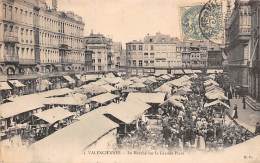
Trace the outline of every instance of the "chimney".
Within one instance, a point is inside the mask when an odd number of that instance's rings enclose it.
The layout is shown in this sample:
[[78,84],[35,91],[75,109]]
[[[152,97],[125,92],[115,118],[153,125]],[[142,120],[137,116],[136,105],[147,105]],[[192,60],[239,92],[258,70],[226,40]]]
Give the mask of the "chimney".
[[58,3],[57,5],[57,0],[52,0],[52,6],[53,10],[57,11],[57,7]]

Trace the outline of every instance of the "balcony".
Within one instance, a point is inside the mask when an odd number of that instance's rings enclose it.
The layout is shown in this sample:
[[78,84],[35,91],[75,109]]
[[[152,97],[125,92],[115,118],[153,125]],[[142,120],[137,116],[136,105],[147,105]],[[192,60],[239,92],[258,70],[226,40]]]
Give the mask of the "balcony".
[[36,64],[35,59],[19,59],[19,64],[26,65],[31,65]]
[[4,42],[18,43],[18,34],[14,32],[5,32],[4,35],[4,39],[3,37]]
[[0,62],[9,62],[16,63],[17,62],[18,64],[19,60],[19,56],[13,55],[4,55],[3,58],[0,58]]

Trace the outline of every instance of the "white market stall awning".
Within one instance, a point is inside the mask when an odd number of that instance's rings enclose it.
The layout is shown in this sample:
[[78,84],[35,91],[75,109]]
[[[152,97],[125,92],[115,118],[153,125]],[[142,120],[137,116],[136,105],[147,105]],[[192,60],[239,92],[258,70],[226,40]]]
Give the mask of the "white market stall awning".
[[94,74],[90,74],[88,75],[84,75],[81,77],[81,81],[86,82],[90,81],[94,81],[98,79],[100,77],[98,75]]
[[74,79],[67,75],[63,76],[63,78],[69,82],[71,84],[75,84],[76,83]]
[[7,82],[0,82],[0,91],[3,90],[8,90],[12,89],[8,84]]
[[129,93],[126,100],[135,100],[137,99],[149,104],[159,104],[163,103],[166,95],[165,93],[161,93],[157,92],[159,93]]
[[123,102],[119,104],[112,104],[107,106],[105,110],[105,114],[109,114],[113,116],[119,120],[127,124],[129,124],[136,120],[142,116],[146,110],[150,108],[150,105],[147,104],[139,100],[135,100],[131,101]]
[[108,83],[111,84],[117,84],[123,81],[124,80],[119,77],[109,78],[108,77],[103,79],[104,80]]
[[35,114],[33,115],[39,118],[40,119],[41,119],[50,124],[52,124],[56,123],[56,122],[70,117],[74,115],[74,114],[60,107],[58,107],[56,108],[49,109]]
[[8,99],[12,102],[5,103],[0,105],[0,117],[5,119],[6,118],[12,117],[20,114],[44,107],[43,102],[43,97],[40,96],[36,94],[34,94],[30,95],[21,96],[17,97]]
[[[45,138],[40,140],[35,143],[31,145],[29,150],[32,150],[35,157],[41,162],[50,162],[49,158],[45,156],[52,156],[51,161],[56,162],[60,162],[61,160],[65,160],[72,163],[74,159],[93,144],[112,130],[119,126],[107,118],[101,113],[99,109],[96,109],[80,117],[79,121],[77,121],[70,125],[62,129],[57,131]],[[56,150],[49,150],[54,149]]]
[[230,106],[219,100],[216,100],[210,103],[206,103],[204,104],[204,108],[211,107],[211,106],[220,105],[224,106],[229,109],[230,107]]
[[75,77],[79,80],[81,80],[81,75],[80,74],[76,74]]
[[102,95],[95,96],[89,99],[89,101],[98,103],[103,104],[114,99],[118,97],[118,95],[115,95],[110,93],[106,93],[104,94],[100,94]]
[[164,84],[159,87],[160,88],[155,89],[155,92],[160,92],[167,93],[171,93],[172,89],[172,87],[168,86],[170,85]]
[[223,92],[216,90],[212,90],[214,91],[208,92],[204,95],[209,99],[211,100],[214,99],[228,100],[228,99],[224,94]]
[[18,88],[23,87],[24,87],[26,86],[19,81],[17,80],[9,80],[8,82],[13,86]]
[[61,96],[72,93],[73,91],[72,89],[66,88],[60,88],[62,89],[57,89],[51,90],[44,92],[39,93],[39,95],[46,98],[49,97],[57,96]]
[[97,85],[93,83],[89,83],[91,84],[84,85],[79,88],[83,89],[83,92],[88,93],[97,94],[101,94],[107,92],[107,90],[101,86]]
[[145,84],[141,83],[133,83],[133,84],[128,87],[131,88],[145,88],[147,86]]
[[173,72],[173,74],[180,75],[185,73],[180,69],[175,69],[177,70],[172,70]]
[[105,85],[99,86],[103,88],[108,92],[112,92],[118,90],[118,89],[108,84]]
[[86,104],[87,102],[87,100],[80,99],[80,96],[79,98],[75,96],[67,96],[65,97],[60,97],[48,98],[44,99],[44,102],[42,102],[46,105],[63,105],[78,106],[82,106]]

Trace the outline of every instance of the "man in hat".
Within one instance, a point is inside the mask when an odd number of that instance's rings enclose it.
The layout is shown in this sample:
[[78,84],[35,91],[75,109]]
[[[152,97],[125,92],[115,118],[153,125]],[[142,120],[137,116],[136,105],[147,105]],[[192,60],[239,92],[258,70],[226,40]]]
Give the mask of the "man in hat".
[[233,117],[233,119],[237,119],[238,117],[237,104],[235,104],[233,111],[232,119]]

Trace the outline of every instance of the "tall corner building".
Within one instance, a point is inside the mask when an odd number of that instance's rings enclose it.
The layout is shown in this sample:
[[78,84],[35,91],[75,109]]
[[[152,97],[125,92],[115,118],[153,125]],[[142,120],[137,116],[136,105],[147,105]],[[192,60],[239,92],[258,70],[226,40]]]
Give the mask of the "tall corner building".
[[102,34],[97,34],[91,33],[90,35],[84,38],[84,45],[86,49],[87,52],[91,53],[91,57],[92,62],[89,62],[88,67],[89,67],[89,71],[96,72],[104,72],[119,71],[121,59],[120,60],[122,53],[122,44],[119,42],[115,42],[110,38],[106,37]]
[[[85,54],[83,43],[83,33],[85,25],[81,17],[71,12],[63,12],[57,10],[57,0],[52,0],[52,7],[48,6],[44,0],[0,0],[0,6],[1,10],[0,15],[0,74],[7,76],[7,79],[32,80],[40,76],[38,74],[45,74],[46,79],[54,73],[57,75],[60,72],[76,71],[74,72],[85,70]],[[34,81],[29,81],[33,83]]]
[[260,0],[249,0],[249,4],[251,8],[251,30],[250,45],[249,74],[248,83],[249,81],[249,87],[248,91],[247,102],[252,108],[256,110],[260,110]]

